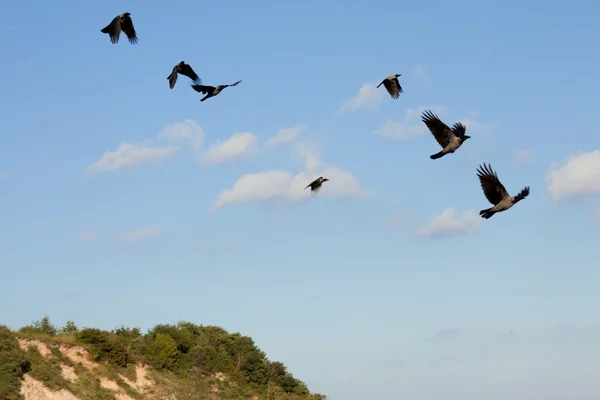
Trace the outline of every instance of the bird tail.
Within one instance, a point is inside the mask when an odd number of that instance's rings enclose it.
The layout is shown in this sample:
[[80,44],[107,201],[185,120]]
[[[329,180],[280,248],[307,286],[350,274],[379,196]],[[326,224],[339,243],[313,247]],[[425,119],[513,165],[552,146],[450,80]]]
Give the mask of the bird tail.
[[488,208],[488,209],[481,210],[479,213],[482,218],[488,219],[492,217],[495,213],[496,212],[492,211],[492,208]]
[[442,151],[439,152],[430,156],[431,159],[434,160],[442,157],[443,155],[444,157],[444,152]]

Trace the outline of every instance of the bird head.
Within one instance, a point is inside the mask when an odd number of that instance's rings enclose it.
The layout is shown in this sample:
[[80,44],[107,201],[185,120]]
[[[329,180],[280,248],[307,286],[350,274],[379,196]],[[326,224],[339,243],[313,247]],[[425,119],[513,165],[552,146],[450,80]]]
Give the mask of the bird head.
[[180,61],[179,65],[182,66],[186,63],[184,61]]
[[472,138],[468,135],[464,135],[463,140],[463,141],[467,141],[465,140]]
[[329,179],[321,177],[321,182],[325,182],[330,180]]
[[122,15],[126,17],[127,17],[131,15],[129,12],[126,12]]
[[396,78],[397,77],[401,76],[401,74],[395,74]]

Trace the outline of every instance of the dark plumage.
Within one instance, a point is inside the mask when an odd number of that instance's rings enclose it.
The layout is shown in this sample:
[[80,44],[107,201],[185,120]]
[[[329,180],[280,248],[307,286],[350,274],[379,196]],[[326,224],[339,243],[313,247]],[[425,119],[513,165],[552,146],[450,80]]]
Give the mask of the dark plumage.
[[239,84],[241,80],[232,84],[224,85],[220,85],[215,87],[213,86],[206,86],[198,84],[195,84],[191,86],[194,90],[200,93],[207,94],[199,101],[204,101],[209,98],[217,95],[224,89],[231,86],[235,86]]
[[465,135],[466,130],[466,126],[459,122],[455,123],[451,129],[434,114],[430,110],[426,110],[422,116],[422,120],[430,131],[443,150],[430,156],[431,159],[437,159],[449,153],[453,153],[471,136]]
[[182,61],[174,67],[171,74],[167,78],[169,82],[170,89],[173,89],[176,83],[179,74],[189,77],[193,81],[198,84],[202,84],[202,81],[195,72],[189,64],[187,64],[183,61]]
[[323,178],[322,176],[318,178],[305,187],[305,189],[309,187],[310,187],[312,192],[317,191],[321,186],[324,182],[329,181],[329,179],[325,178]]
[[398,78],[402,74],[397,74],[386,77],[377,87],[378,88],[383,84],[386,89],[390,95],[393,99],[397,99],[402,92],[403,94],[403,90],[399,82]]
[[101,30],[101,32],[109,35],[111,43],[116,44],[118,43],[121,31],[125,33],[128,39],[131,44],[136,44],[138,41],[137,35],[129,12],[119,15],[112,20],[111,23]]
[[496,213],[505,211],[512,207],[515,204],[525,198],[529,195],[530,189],[528,186],[522,189],[520,193],[514,197],[510,196],[496,174],[491,168],[491,166],[484,163],[482,168],[481,164],[477,171],[477,172],[483,192],[488,201],[495,206],[480,211],[481,218],[489,219]]

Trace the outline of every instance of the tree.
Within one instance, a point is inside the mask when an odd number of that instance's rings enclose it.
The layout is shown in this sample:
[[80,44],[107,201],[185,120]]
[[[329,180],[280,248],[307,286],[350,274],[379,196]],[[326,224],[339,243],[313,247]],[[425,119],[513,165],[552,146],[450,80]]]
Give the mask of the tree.
[[75,333],[78,331],[78,328],[73,321],[69,320],[70,321],[67,321],[65,325],[60,331],[60,332],[64,334]]

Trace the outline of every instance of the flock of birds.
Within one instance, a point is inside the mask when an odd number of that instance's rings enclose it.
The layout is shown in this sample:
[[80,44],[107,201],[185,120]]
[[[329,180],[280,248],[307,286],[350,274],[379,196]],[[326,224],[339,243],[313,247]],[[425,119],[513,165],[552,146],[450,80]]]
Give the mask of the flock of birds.
[[[496,173],[489,164],[483,163],[477,170],[477,175],[483,192],[486,198],[493,206],[478,212],[482,218],[489,219],[496,213],[505,211],[529,195],[529,186],[525,187],[515,196],[511,196],[500,181]],[[466,134],[466,126],[458,121],[451,128],[441,121],[438,116],[426,109],[422,115],[422,120],[443,150],[429,157],[433,160],[438,159],[459,149],[470,136]],[[179,74],[186,76],[192,80],[192,89],[205,95],[200,101],[216,96],[225,88],[238,85],[241,80],[231,84],[214,86],[202,85],[202,80],[188,63],[187,65],[183,60],[173,67],[171,74],[167,77],[170,89],[174,88]],[[122,31],[125,34],[131,44],[137,44],[138,38],[129,11],[115,17],[101,32],[109,35],[111,43],[117,44]],[[398,99],[403,90],[398,79],[401,74],[395,74],[383,79],[377,88],[383,85],[392,99]],[[310,187],[312,192],[318,191],[324,182],[330,180],[321,176],[305,187],[305,189]]]

